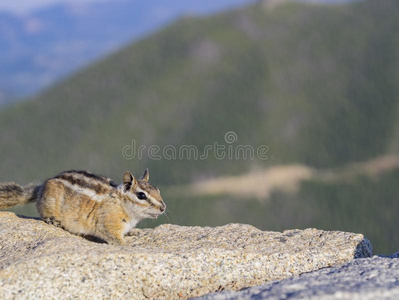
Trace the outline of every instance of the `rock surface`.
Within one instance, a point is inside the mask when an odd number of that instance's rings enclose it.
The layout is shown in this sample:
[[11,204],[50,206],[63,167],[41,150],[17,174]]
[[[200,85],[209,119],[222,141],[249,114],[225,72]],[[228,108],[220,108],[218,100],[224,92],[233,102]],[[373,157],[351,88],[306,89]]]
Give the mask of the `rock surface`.
[[268,281],[281,279],[326,267],[346,263],[357,257],[367,257],[371,255],[371,244],[360,234],[322,231],[314,229],[298,230],[291,230],[283,232],[265,232],[248,225],[232,224],[216,228],[204,227],[182,227],[174,225],[163,225],[153,229],[135,229],[132,236],[127,238],[127,246],[113,246],[89,241],[38,220],[17,217],[14,213],[0,212],[0,299],[19,298],[89,298],[174,299],[195,297],[224,289],[235,290],[264,283]]
[[355,299],[390,299],[394,300],[399,299],[399,258],[376,257],[376,256],[371,258],[357,259],[341,267],[334,267],[316,271],[280,281],[246,289],[238,292],[225,292],[208,295],[197,299],[205,300],[266,299],[346,299],[350,300]]

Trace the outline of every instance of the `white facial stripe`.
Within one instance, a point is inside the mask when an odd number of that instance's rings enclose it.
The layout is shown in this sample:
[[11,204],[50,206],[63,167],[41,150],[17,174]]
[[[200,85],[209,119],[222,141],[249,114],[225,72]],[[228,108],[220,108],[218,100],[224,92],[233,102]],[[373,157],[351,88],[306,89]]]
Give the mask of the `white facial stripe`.
[[75,185],[74,185],[67,181],[63,179],[56,179],[56,180],[61,182],[66,186],[71,189],[75,192],[89,197],[93,200],[97,202],[101,202],[108,197],[106,196],[108,195],[99,195],[93,190]]
[[141,189],[142,188],[137,188],[137,192],[142,192],[146,194],[147,196],[147,192]]
[[147,195],[147,197],[153,205],[158,206],[160,205],[160,201],[159,201],[150,195]]

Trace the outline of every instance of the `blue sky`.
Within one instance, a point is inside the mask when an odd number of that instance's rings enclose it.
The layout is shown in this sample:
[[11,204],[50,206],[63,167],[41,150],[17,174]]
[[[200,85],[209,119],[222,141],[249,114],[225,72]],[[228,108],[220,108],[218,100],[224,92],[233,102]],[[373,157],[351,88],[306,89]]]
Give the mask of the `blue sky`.
[[[59,3],[81,4],[93,2],[98,2],[109,1],[111,0],[0,0],[0,10],[13,12],[20,13],[24,13],[29,12],[33,10],[39,9],[43,7]],[[117,1],[119,0],[112,0]]]

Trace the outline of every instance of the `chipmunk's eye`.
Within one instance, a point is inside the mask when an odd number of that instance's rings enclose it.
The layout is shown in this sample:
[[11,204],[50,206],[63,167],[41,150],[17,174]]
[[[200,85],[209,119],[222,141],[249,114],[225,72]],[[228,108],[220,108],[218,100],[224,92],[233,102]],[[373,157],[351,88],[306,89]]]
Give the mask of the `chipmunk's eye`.
[[148,198],[147,197],[146,194],[142,192],[139,192],[136,194],[137,196],[140,200],[144,200]]

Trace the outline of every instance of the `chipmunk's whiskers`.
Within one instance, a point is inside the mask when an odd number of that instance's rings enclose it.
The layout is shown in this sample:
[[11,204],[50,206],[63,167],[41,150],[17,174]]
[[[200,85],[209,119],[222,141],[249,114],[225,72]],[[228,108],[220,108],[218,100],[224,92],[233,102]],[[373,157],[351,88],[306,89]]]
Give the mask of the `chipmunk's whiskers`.
[[164,213],[167,218],[168,222],[170,221],[169,215],[167,214],[171,211],[169,210],[165,210]]

